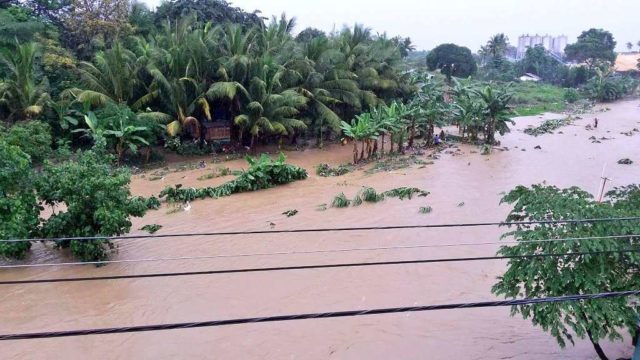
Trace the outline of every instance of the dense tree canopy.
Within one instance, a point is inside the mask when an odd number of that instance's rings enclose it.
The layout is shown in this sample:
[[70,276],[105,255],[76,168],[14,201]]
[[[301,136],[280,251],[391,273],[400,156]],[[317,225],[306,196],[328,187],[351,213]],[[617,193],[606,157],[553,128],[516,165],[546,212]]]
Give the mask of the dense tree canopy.
[[471,52],[468,48],[459,46],[454,44],[442,44],[430,51],[426,59],[429,70],[434,70],[439,69],[444,73],[450,76],[463,77],[467,77],[476,73],[477,69],[477,65]]
[[156,24],[159,25],[168,20],[175,21],[187,16],[195,14],[197,21],[204,22],[211,22],[214,24],[222,24],[226,22],[234,23],[246,26],[255,26],[262,23],[262,19],[258,10],[251,13],[246,12],[240,8],[234,7],[228,2],[224,0],[170,0],[160,4],[156,10],[155,15]]
[[577,42],[566,47],[565,52],[568,59],[581,63],[584,62],[591,68],[598,62],[605,62],[611,65],[615,62],[617,56],[614,50],[616,46],[616,42],[612,34],[605,30],[593,28],[583,32],[578,38]]

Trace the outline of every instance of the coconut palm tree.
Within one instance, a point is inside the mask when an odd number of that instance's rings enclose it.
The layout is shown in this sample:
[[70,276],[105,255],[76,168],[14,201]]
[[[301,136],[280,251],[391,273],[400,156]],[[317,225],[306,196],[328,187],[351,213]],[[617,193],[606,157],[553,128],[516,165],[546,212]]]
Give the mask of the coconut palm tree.
[[503,33],[499,33],[492,36],[488,41],[486,45],[485,50],[492,59],[496,59],[504,57],[505,54],[509,45],[509,40],[507,36]]
[[127,49],[117,40],[111,48],[105,51],[98,52],[95,57],[93,62],[88,62],[84,61],[80,63],[79,71],[84,87],[83,91],[77,93],[77,100],[81,102],[87,102],[93,105],[103,105],[110,101],[116,103],[131,104],[138,100],[136,90],[140,83],[138,76],[139,68],[136,55],[131,51]]
[[50,98],[46,90],[46,85],[42,82],[37,82],[34,70],[40,49],[36,43],[31,42],[23,44],[16,43],[16,48],[12,51],[6,51],[0,55],[0,62],[6,67],[8,76],[4,81],[0,81],[0,105],[4,106],[9,110],[7,118],[11,120],[27,119],[41,114],[46,103]]

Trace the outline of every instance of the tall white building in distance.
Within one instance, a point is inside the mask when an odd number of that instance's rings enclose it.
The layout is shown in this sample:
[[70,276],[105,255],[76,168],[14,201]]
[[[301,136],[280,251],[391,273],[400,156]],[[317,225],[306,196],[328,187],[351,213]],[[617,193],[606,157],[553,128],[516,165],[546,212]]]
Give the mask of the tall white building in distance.
[[567,36],[563,35],[555,37],[547,35],[541,36],[537,34],[532,36],[528,34],[526,35],[522,35],[518,38],[517,55],[517,59],[522,59],[525,55],[527,48],[536,46],[537,45],[542,45],[546,50],[559,57],[563,57],[565,48],[567,46],[568,40]]

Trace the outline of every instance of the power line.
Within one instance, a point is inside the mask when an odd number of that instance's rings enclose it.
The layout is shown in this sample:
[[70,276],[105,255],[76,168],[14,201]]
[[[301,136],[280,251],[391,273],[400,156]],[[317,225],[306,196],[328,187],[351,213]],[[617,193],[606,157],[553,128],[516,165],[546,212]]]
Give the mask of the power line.
[[376,315],[444,310],[454,310],[476,308],[498,307],[555,303],[575,301],[610,299],[640,295],[640,290],[612,292],[584,295],[575,295],[556,297],[536,298],[466,303],[387,308],[333,312],[311,313],[302,314],[220,320],[163,324],[123,327],[89,329],[30,333],[21,333],[0,335],[1,341],[14,340],[54,338],[93,335],[132,333],[167,330],[172,330],[247,324],[303,320],[351,317]]
[[0,243],[5,243],[47,241],[72,241],[74,240],[83,241],[122,240],[137,239],[156,239],[180,237],[211,236],[223,236],[246,235],[295,233],[341,232],[362,231],[414,229],[433,228],[475,227],[496,226],[516,226],[560,224],[577,224],[622,221],[639,221],[640,217],[624,217],[619,218],[580,219],[572,220],[550,220],[511,222],[460,223],[444,224],[416,225],[377,226],[367,227],[353,227],[331,228],[277,230],[238,231],[220,232],[191,233],[148,235],[129,235],[105,237],[96,236],[92,237],[70,237],[48,238],[10,239],[0,240]]
[[125,275],[119,275],[92,277],[56,278],[46,279],[16,280],[0,281],[0,285],[13,285],[76,282],[133,279],[175,277],[230,274],[282,271],[307,270],[320,269],[345,268],[354,268],[376,266],[405,265],[418,264],[445,263],[502,260],[546,258],[549,257],[566,257],[596,255],[633,253],[640,253],[640,249],[625,249],[627,250],[584,252],[577,252],[558,254],[538,254],[506,256],[471,257],[426,259],[372,262],[313,265],[288,266],[282,267],[252,268],[217,270],[143,274]]
[[471,243],[425,244],[398,246],[375,247],[361,248],[351,248],[320,250],[292,251],[261,253],[229,254],[202,256],[132,259],[113,260],[82,262],[49,263],[33,264],[0,265],[0,269],[35,268],[65,266],[98,265],[139,263],[158,262],[189,261],[194,260],[208,260],[224,258],[238,258],[268,256],[299,255],[337,253],[373,251],[380,251],[401,250],[431,248],[445,248],[471,246],[506,245],[558,242],[567,242],[589,240],[614,240],[626,238],[640,237],[640,233],[630,235],[621,235],[556,239],[510,241],[490,242]]

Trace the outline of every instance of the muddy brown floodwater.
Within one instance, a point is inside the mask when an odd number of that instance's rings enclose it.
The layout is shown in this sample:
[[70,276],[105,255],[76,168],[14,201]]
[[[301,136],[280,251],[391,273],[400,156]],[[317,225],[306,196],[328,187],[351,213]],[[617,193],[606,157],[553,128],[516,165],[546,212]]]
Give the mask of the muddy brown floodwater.
[[[629,101],[608,105],[611,110],[587,115],[554,134],[531,138],[521,130],[542,121],[539,116],[518,118],[516,129],[500,140],[509,150],[482,157],[473,147],[462,146],[460,155],[444,154],[431,165],[368,175],[361,170],[336,179],[315,177],[314,167],[321,162],[337,165],[351,159],[351,147],[332,146],[327,149],[287,153],[289,162],[306,167],[312,176],[307,180],[260,192],[235,195],[228,198],[193,202],[191,211],[169,214],[165,208],[135,220],[134,229],[153,223],[164,225],[159,234],[206,231],[251,230],[288,229],[352,226],[426,224],[503,220],[510,208],[499,205],[500,194],[520,184],[545,183],[565,187],[575,185],[596,193],[604,163],[614,186],[640,182],[639,132],[631,136],[620,134],[640,127],[640,101]],[[505,261],[330,269],[92,282],[2,286],[0,290],[0,333],[10,333],[128,326],[316,312],[492,300],[490,288],[505,267]],[[193,358],[244,359],[544,359],[553,358],[592,359],[596,357],[588,340],[562,351],[551,336],[520,318],[510,318],[508,308],[477,309],[316,320],[83,337],[3,342],[0,346],[0,359],[158,359]],[[458,228],[368,232],[177,238],[120,242],[116,259],[263,253],[405,245],[497,241],[502,231],[497,228]],[[0,271],[0,280],[55,277],[111,275],[328,263],[494,255],[496,246],[465,247],[226,258],[207,260],[119,264],[97,268],[90,266]],[[407,201],[392,200],[356,208],[316,210],[318,204],[329,203],[339,191],[351,197],[364,185],[386,190],[403,185],[428,189],[432,195]],[[168,174],[163,180],[153,181],[135,175],[132,191],[141,195],[157,194],[165,185],[177,183],[202,187],[228,179],[198,180],[205,169]],[[603,344],[611,358],[631,355],[630,341]],[[42,247],[28,260],[32,262],[69,261]],[[598,130],[584,129],[597,116],[601,120]],[[246,165],[239,160],[223,164],[234,170]],[[620,158],[632,158],[636,165],[617,165]],[[433,206],[432,214],[419,214],[419,206]],[[287,218],[280,213],[297,208],[299,215]],[[592,143],[591,136],[614,139]],[[562,117],[548,113],[545,118]]]

